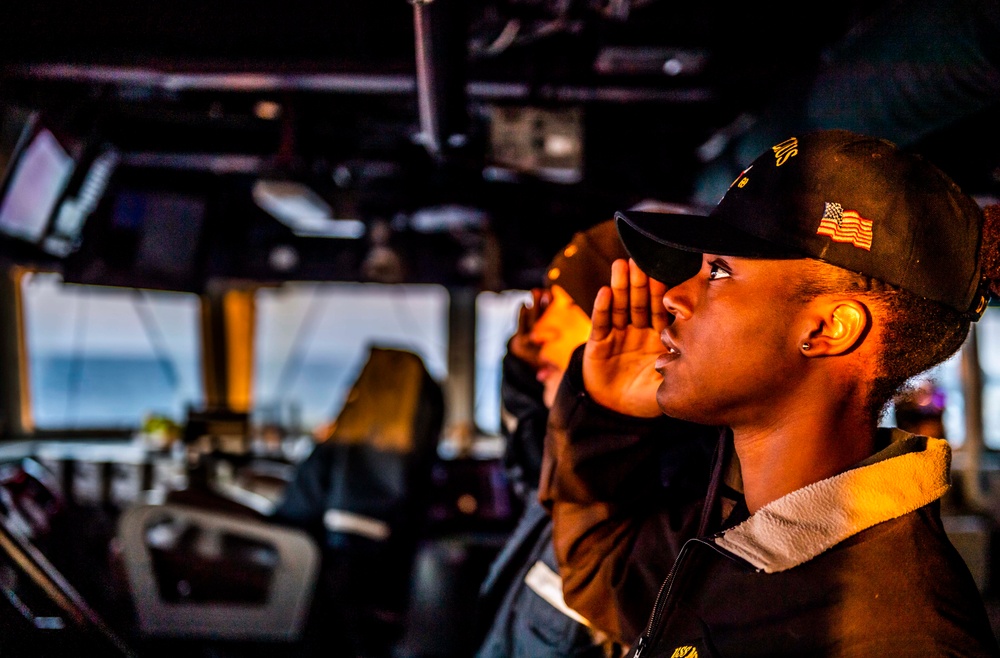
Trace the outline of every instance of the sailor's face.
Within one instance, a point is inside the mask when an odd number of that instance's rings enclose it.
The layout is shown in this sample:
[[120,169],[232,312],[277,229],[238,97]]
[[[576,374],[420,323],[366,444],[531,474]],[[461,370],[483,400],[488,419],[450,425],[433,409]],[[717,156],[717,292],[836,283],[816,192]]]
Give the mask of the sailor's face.
[[553,285],[551,289],[551,300],[543,313],[536,322],[531,334],[532,341],[539,345],[537,378],[544,386],[543,398],[546,405],[550,407],[555,398],[556,392],[563,375],[568,367],[573,351],[588,339],[591,329],[591,320],[586,314],[560,286]]
[[795,296],[797,275],[803,273],[804,261],[748,259],[705,254],[698,274],[666,292],[662,301],[673,319],[660,336],[666,350],[656,361],[656,368],[664,380],[657,390],[657,402],[666,415],[708,424],[727,425],[764,419],[790,394],[792,381],[802,369],[802,362],[795,320],[805,304]]

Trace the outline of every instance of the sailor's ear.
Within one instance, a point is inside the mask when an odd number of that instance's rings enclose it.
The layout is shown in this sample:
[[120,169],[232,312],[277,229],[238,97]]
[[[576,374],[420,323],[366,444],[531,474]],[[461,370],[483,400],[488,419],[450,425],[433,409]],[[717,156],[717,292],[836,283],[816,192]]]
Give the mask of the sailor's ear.
[[871,328],[871,315],[867,307],[856,299],[837,299],[814,303],[808,314],[805,327],[801,333],[798,348],[804,356],[831,356],[849,353],[861,345]]

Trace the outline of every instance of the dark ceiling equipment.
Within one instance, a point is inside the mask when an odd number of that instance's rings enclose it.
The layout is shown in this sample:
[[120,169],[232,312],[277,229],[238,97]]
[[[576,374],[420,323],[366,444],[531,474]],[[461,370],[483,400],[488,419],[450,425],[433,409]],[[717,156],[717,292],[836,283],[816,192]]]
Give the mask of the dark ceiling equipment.
[[460,0],[409,0],[413,7],[417,96],[420,124],[419,139],[435,161],[444,159],[446,151],[461,148],[466,144],[468,126],[466,88],[466,43],[467,23],[464,19],[466,4]]
[[[359,3],[157,0],[139,4],[115,0],[95,8],[58,0],[41,0],[7,7],[0,28],[0,99],[5,107],[22,107],[64,117],[82,133],[98,134],[120,157],[117,167],[145,171],[173,170],[215,176],[227,209],[205,215],[205,265],[198,276],[356,276],[374,246],[372,227],[388,227],[391,242],[408,246],[423,278],[505,286],[529,286],[554,250],[575,231],[607,218],[614,210],[647,200],[686,202],[699,193],[712,197],[746,155],[768,145],[765,127],[804,125],[810,107],[848,114],[857,95],[844,91],[813,106],[812,86],[823,80],[849,91],[851,80],[864,80],[865,93],[891,93],[874,62],[908,82],[933,83],[920,72],[947,71],[949,66],[915,69],[912,50],[926,44],[925,56],[976,74],[956,115],[935,115],[935,129],[912,144],[930,151],[960,183],[983,195],[996,193],[1000,146],[996,106],[984,107],[980,99],[999,67],[989,58],[960,57],[974,42],[949,50],[946,39],[967,21],[987,39],[999,23],[973,0],[950,2],[945,13],[930,11],[935,3],[840,2],[817,23],[808,7],[756,6],[751,16],[719,1],[681,4],[658,0],[398,0]],[[276,220],[260,216],[249,198],[257,180],[306,185],[330,207],[330,220],[359,220],[368,226],[364,235],[352,241],[300,237]],[[424,262],[475,261],[477,245],[497,244],[501,272],[487,284],[453,265],[436,272]],[[438,223],[436,231],[416,230],[418,216],[450,217],[453,206],[487,218],[472,228]],[[62,258],[10,240],[2,251],[11,258]],[[240,246],[235,255],[213,246],[213,234]],[[924,31],[925,14],[949,30]],[[885,114],[891,103],[867,103]],[[917,29],[922,39],[902,38]]]

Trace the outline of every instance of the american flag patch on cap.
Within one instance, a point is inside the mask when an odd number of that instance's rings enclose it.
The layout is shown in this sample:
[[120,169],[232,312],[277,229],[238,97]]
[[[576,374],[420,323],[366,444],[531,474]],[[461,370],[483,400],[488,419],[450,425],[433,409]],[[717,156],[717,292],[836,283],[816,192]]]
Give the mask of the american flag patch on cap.
[[872,244],[872,220],[861,217],[856,211],[850,210],[845,211],[840,203],[826,202],[823,216],[816,234],[829,236],[834,242],[850,243],[854,246],[870,251]]

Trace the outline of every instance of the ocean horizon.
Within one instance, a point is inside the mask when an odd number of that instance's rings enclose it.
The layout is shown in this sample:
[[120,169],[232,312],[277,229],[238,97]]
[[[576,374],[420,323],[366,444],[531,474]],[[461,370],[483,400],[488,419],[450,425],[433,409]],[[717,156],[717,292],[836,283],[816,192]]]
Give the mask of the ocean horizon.
[[[81,359],[66,355],[33,358],[30,365],[30,386],[35,426],[41,429],[99,428],[104,429],[139,429],[144,418],[151,414],[164,415],[182,424],[189,408],[204,406],[203,384],[194,363],[183,369],[153,358],[94,356]],[[275,423],[294,431],[310,432],[317,426],[334,419],[363,363],[356,359],[328,359],[303,362],[282,384],[275,380],[282,375],[270,368],[271,381],[257,381],[252,419],[256,423]],[[495,434],[499,429],[499,364],[478,364],[476,419],[483,431]]]

